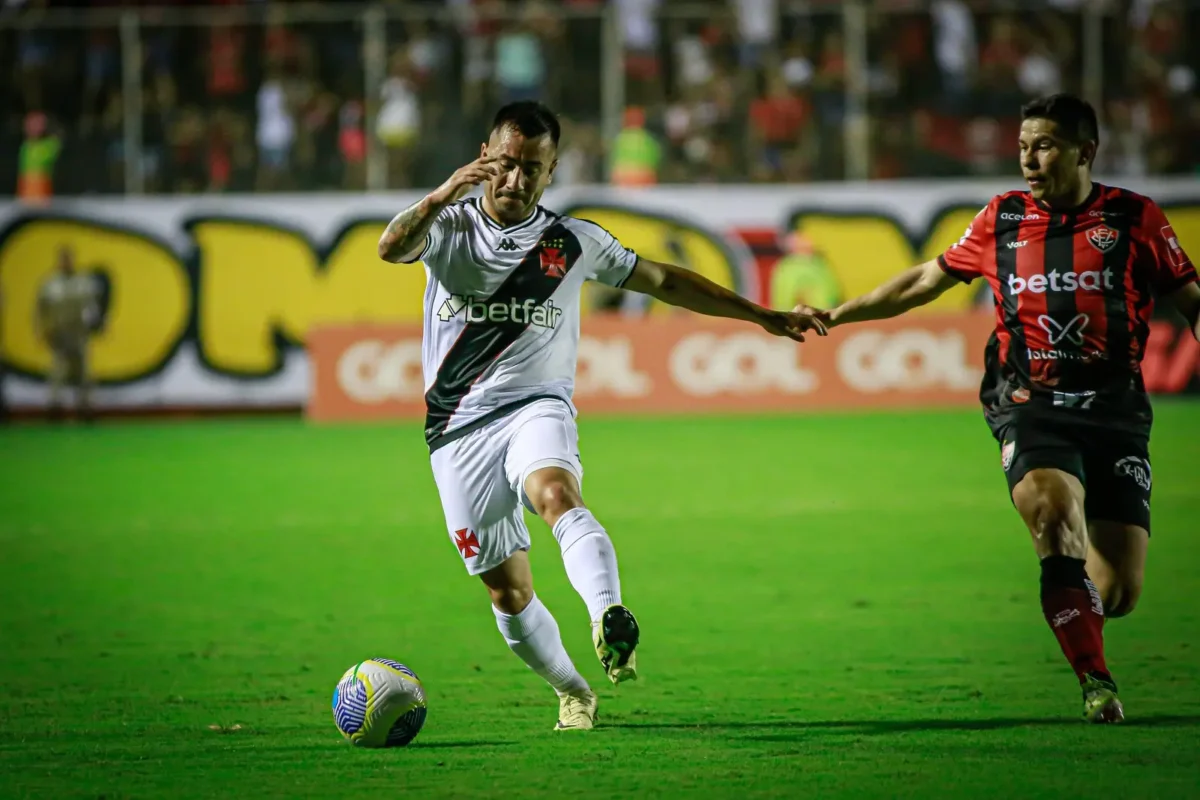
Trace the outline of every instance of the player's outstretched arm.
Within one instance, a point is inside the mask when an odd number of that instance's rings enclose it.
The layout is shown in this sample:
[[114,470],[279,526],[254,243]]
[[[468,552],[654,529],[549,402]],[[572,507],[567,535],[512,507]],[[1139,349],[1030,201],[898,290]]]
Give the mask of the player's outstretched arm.
[[828,323],[830,327],[835,325],[894,317],[930,302],[961,281],[943,270],[936,259],[911,268],[866,294],[848,301],[828,312]]
[[815,329],[820,336],[825,334],[825,323],[810,314],[770,310],[757,304],[688,269],[672,265],[639,258],[632,273],[624,285],[626,289],[646,294],[669,304],[709,316],[730,318],[756,323],[772,334],[791,338],[797,341],[804,341],[803,332]]
[[495,156],[479,158],[456,171],[442,185],[413,205],[396,215],[384,230],[378,245],[378,254],[381,259],[393,263],[411,262],[421,254],[427,237],[438,215],[444,208],[460,199],[475,186],[498,174]]
[[1192,281],[1168,296],[1172,303],[1187,321],[1194,336],[1200,341],[1200,282]]

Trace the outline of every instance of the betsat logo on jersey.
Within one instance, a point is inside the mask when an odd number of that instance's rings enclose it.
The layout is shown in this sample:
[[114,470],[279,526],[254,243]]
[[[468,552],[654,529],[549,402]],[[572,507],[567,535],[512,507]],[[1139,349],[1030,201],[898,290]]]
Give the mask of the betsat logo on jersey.
[[1010,294],[1016,296],[1028,291],[1035,294],[1050,292],[1100,291],[1115,289],[1110,268],[1103,270],[1090,270],[1077,273],[1073,271],[1065,272],[1051,271],[1045,274],[1035,274],[1025,278],[1011,274],[1008,279],[1008,287]]
[[462,314],[467,323],[512,323],[549,328],[556,328],[562,316],[562,309],[549,300],[539,306],[533,298],[520,301],[513,299],[508,302],[490,302],[485,299],[481,300],[469,295],[451,294],[437,310],[438,319],[445,323]]

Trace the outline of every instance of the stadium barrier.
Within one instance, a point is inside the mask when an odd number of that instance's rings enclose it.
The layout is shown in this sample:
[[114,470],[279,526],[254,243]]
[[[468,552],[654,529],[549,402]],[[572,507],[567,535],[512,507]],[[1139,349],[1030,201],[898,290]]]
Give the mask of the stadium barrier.
[[[590,318],[581,327],[575,398],[580,411],[607,413],[737,413],[806,410],[974,406],[978,401],[984,346],[995,322],[990,314],[976,312],[898,319],[834,329],[826,339],[813,336],[803,346],[744,323],[685,315],[656,319]],[[308,417],[320,422],[423,417],[422,331],[419,325],[332,325],[310,331],[311,387]],[[1193,385],[1200,365],[1200,344],[1168,323],[1155,323],[1147,363],[1147,380],[1156,391],[1183,391]]]
[[[298,408],[308,403],[311,383],[308,349],[312,331],[329,324],[420,325],[425,278],[422,268],[381,263],[376,254],[378,235],[389,217],[421,195],[407,192],[391,194],[193,196],[63,200],[39,210],[0,201],[0,359],[4,364],[3,394],[13,409],[44,409],[51,354],[35,333],[34,312],[39,288],[53,269],[60,246],[73,248],[79,268],[102,284],[103,318],[88,354],[99,407],[112,410]],[[764,304],[785,308],[799,296],[819,306],[864,292],[908,266],[933,257],[957,240],[989,197],[1013,186],[1013,181],[916,181],[879,184],[821,184],[797,186],[653,187],[630,192],[598,186],[557,187],[545,194],[546,207],[598,222],[644,257],[683,265]],[[1185,250],[1200,253],[1200,192],[1194,179],[1147,179],[1128,183],[1162,203]],[[913,310],[910,321],[956,314],[981,314],[988,287],[978,283],[950,290],[929,307]],[[669,308],[644,296],[626,293],[617,304],[634,332],[638,321],[672,317]],[[839,397],[825,372],[822,386],[810,395],[793,392],[776,401],[781,408],[802,397]],[[615,301],[589,289],[583,324],[591,332],[597,305]],[[803,371],[823,358],[816,346],[800,350]],[[1195,375],[1196,359],[1170,373]],[[667,403],[666,396],[657,388],[654,402]]]

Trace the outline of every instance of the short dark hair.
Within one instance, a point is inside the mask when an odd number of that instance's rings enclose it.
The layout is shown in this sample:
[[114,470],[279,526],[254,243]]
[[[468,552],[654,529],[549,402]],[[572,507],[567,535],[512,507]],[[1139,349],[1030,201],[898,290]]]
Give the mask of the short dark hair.
[[516,101],[500,108],[493,119],[492,132],[508,127],[514,128],[522,135],[528,138],[534,138],[548,134],[556,148],[559,143],[561,129],[559,121],[553,111],[547,106],[537,101]]
[[1099,143],[1099,129],[1097,115],[1091,104],[1079,97],[1071,94],[1059,93],[1035,99],[1022,106],[1022,119],[1041,118],[1055,122],[1062,137],[1078,145],[1089,141]]

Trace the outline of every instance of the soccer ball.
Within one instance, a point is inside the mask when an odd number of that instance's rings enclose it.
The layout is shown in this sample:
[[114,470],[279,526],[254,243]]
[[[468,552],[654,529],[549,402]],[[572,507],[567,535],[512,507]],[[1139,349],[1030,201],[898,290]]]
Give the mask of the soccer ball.
[[370,747],[402,747],[412,742],[423,726],[427,712],[425,692],[421,682],[413,671],[399,662],[382,658],[374,658],[362,662],[348,669],[334,689],[332,707],[335,724],[346,739],[357,746]]

